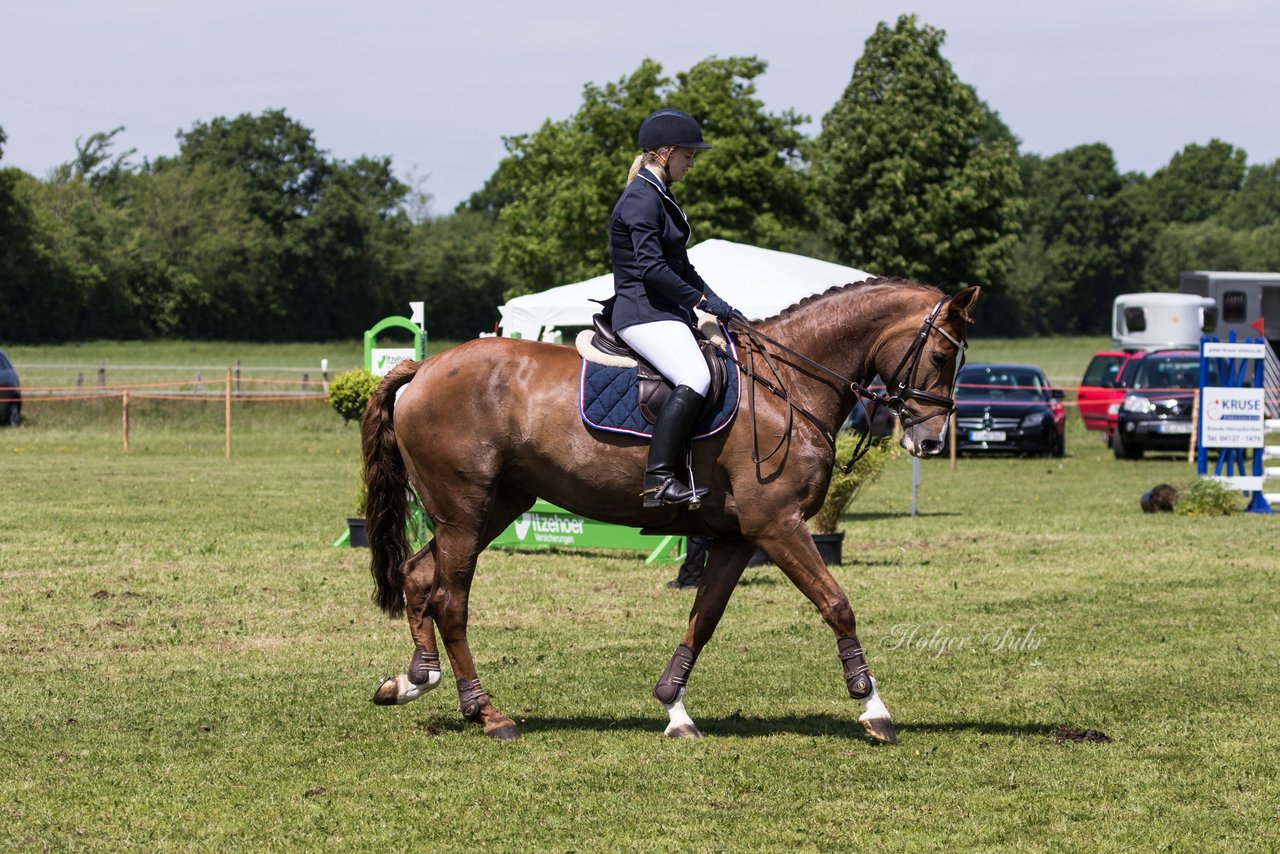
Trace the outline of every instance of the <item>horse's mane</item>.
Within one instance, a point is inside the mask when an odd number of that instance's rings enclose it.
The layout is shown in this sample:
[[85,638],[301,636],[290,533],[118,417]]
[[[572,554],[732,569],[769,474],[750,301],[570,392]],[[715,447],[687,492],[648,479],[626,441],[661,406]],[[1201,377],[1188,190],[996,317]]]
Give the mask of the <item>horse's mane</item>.
[[912,288],[941,295],[942,291],[934,286],[918,283],[901,277],[874,277],[858,282],[833,286],[821,293],[804,297],[800,301],[785,308],[778,314],[763,320],[772,320],[784,318],[813,304],[829,298],[835,295],[858,289],[876,287]]

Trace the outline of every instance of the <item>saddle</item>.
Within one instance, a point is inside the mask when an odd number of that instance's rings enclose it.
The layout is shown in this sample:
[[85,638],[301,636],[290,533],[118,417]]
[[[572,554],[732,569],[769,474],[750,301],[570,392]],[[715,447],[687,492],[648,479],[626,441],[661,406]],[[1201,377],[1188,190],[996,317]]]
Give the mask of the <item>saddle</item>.
[[[634,363],[637,368],[639,410],[648,424],[655,424],[662,408],[675,389],[667,379],[634,351],[614,333],[609,319],[600,313],[593,315],[593,330],[590,334],[590,347],[614,359],[609,363],[617,365],[621,359]],[[727,381],[724,354],[720,347],[706,336],[701,329],[696,329],[695,337],[710,372],[711,384],[696,420],[701,421],[718,412]]]

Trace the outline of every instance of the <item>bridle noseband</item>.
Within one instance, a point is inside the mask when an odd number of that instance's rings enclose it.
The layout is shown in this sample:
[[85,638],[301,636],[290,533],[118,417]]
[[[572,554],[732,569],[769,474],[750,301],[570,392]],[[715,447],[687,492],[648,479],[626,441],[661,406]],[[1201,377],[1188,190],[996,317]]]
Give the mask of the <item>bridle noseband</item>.
[[[937,324],[936,320],[942,309],[953,297],[946,295],[938,301],[922,323],[920,331],[904,354],[893,373],[898,378],[893,395],[876,393],[856,380],[843,376],[753,328],[740,316],[730,317],[729,325],[743,333],[753,346],[748,348],[749,366],[733,360],[748,378],[753,431],[753,460],[757,465],[773,456],[781,447],[790,431],[792,410],[798,411],[823,430],[823,434],[834,450],[835,445],[834,430],[829,429],[812,413],[792,401],[762,342],[769,344],[848,387],[855,395],[868,401],[873,407],[884,406],[897,416],[905,429],[939,416],[950,416],[955,410],[954,389],[956,376],[952,382],[952,396],[942,396],[915,386],[920,363],[930,331],[935,330],[957,347],[956,377],[963,363],[967,342],[954,336]],[[788,405],[787,426],[779,443],[765,458],[760,458],[755,436],[754,401],[754,385],[758,382]],[[870,448],[871,440],[870,422],[875,411],[872,407],[868,413],[868,430],[860,437],[849,462],[842,467],[846,474]],[[756,350],[760,352],[778,384],[774,385],[755,374],[753,354]],[[909,401],[920,401],[935,406],[923,414],[911,415],[905,406]]]

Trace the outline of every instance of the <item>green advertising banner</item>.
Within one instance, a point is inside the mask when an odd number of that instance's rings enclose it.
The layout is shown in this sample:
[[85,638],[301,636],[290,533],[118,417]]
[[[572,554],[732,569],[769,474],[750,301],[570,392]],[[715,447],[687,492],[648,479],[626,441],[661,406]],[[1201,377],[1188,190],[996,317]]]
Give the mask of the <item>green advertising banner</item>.
[[682,560],[684,548],[683,537],[644,535],[637,529],[613,525],[589,519],[570,512],[540,499],[517,519],[492,542],[490,546],[510,548],[602,548],[632,550],[650,552],[646,563]]

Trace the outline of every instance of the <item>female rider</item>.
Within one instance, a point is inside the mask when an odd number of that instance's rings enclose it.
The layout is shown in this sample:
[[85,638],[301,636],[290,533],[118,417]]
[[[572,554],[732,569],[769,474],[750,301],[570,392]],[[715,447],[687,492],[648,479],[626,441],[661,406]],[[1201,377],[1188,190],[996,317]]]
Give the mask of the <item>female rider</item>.
[[642,151],[631,167],[628,183],[610,218],[610,249],[616,296],[611,309],[611,323],[616,334],[674,385],[674,392],[663,407],[654,426],[642,492],[645,508],[694,503],[708,491],[687,486],[677,473],[697,415],[710,386],[710,375],[693,333],[694,306],[725,320],[738,313],[710,290],[689,261],[685,248],[691,232],[689,222],[669,188],[688,173],[697,150],[708,149],[697,121],[676,109],[661,109],[649,115],[639,128],[638,143]]

